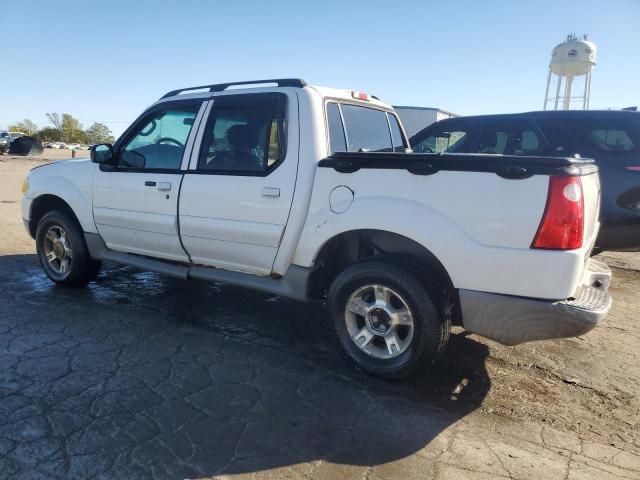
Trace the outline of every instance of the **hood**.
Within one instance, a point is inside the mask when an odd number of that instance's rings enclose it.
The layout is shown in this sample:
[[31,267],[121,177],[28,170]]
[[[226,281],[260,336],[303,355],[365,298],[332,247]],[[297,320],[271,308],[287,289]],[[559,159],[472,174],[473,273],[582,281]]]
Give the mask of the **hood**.
[[32,168],[31,171],[38,169],[47,168],[53,168],[58,167],[65,166],[69,167],[78,166],[77,164],[82,164],[91,163],[91,159],[87,157],[85,158],[81,158],[65,159],[39,165]]

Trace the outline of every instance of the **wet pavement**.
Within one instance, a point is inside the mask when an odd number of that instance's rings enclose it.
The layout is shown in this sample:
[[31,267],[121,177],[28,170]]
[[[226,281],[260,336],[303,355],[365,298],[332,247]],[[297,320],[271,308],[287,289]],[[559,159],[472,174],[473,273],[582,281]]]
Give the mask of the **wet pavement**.
[[329,320],[320,305],[307,305],[240,288],[193,281],[188,282],[109,265],[89,288],[71,289],[52,285],[43,274],[33,254],[0,256],[0,478],[47,478],[162,479],[219,477],[264,478],[640,478],[638,457],[622,450],[586,442],[571,433],[562,433],[538,423],[515,421],[478,411],[492,387],[486,368],[489,347],[460,333],[453,336],[442,364],[409,383],[388,383],[366,377],[348,366],[337,352]]
[[[107,267],[96,282],[83,290],[52,286],[42,272],[34,255],[0,256],[0,361],[2,368],[0,379],[0,478],[189,478],[270,470],[275,468],[314,469],[320,461],[348,468],[371,467],[407,457],[423,449],[437,435],[480,403],[489,385],[486,377],[477,372],[448,372],[433,380],[406,384],[378,382],[356,372],[344,362],[335,348],[330,323],[320,305],[307,305],[235,287],[173,279],[116,266]],[[461,408],[445,408],[457,381],[471,376],[477,378],[477,390],[470,393]],[[454,339],[482,364],[487,348],[460,337]]]

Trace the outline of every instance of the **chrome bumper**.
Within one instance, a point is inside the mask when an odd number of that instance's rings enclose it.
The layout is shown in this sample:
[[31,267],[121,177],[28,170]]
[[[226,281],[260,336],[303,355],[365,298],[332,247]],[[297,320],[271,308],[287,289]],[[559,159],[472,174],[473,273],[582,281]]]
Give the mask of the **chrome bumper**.
[[590,331],[604,318],[611,308],[612,300],[608,292],[611,276],[610,268],[603,263],[593,259],[588,259],[580,284],[573,297],[560,301],[550,301],[460,289],[460,300],[464,327],[468,330],[506,345],[515,345],[530,341],[574,337],[582,335]]

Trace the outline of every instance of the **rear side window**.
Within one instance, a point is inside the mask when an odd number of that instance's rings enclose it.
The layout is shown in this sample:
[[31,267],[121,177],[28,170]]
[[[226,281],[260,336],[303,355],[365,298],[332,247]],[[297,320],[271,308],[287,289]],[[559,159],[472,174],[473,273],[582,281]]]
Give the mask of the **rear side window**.
[[239,175],[263,175],[272,170],[284,158],[285,131],[284,99],[276,94],[257,94],[219,97],[215,100],[212,112],[205,131],[205,136],[198,166],[200,170]]
[[575,123],[578,135],[599,150],[610,152],[628,152],[635,151],[637,147],[639,133],[637,128],[628,121],[608,118],[580,120]]
[[346,142],[343,125],[338,106],[336,103],[327,103],[327,114],[330,143],[330,151],[332,154],[336,152],[346,152]]
[[389,152],[393,151],[389,126],[385,112],[380,110],[352,105],[342,104],[341,108],[346,131],[347,143],[347,150],[350,152],[359,152],[363,151],[378,152]]
[[441,125],[436,125],[422,135],[418,134],[412,140],[412,147],[415,153],[455,153],[464,152],[464,149],[468,142],[469,134],[470,129],[463,125],[453,125],[446,122]]
[[544,141],[529,122],[514,120],[506,122],[491,122],[486,124],[484,128],[478,144],[477,152],[488,154],[519,155],[532,155],[539,154],[545,147]]
[[387,113],[387,117],[388,117],[394,152],[404,152],[406,146],[403,137],[401,129],[398,121],[395,115]]

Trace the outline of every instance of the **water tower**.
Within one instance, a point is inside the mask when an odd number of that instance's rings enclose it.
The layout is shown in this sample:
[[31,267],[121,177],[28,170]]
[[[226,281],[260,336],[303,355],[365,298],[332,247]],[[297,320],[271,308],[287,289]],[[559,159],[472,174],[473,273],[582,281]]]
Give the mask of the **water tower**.
[[[566,41],[558,45],[553,49],[549,69],[545,95],[544,110],[547,110],[550,101],[553,105],[553,109],[557,110],[562,99],[562,110],[570,110],[572,102],[582,104],[582,110],[589,109],[589,103],[591,84],[591,72],[596,63],[596,45],[587,39],[585,34],[580,40],[574,35],[568,35]],[[584,76],[584,86],[582,95],[572,97],[571,94],[574,78]],[[553,73],[556,79],[556,96],[549,98],[549,91],[552,78]],[[564,92],[561,98],[560,92],[564,82]]]

